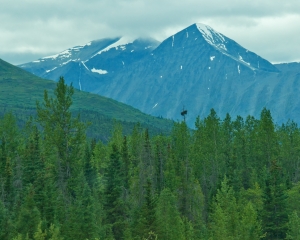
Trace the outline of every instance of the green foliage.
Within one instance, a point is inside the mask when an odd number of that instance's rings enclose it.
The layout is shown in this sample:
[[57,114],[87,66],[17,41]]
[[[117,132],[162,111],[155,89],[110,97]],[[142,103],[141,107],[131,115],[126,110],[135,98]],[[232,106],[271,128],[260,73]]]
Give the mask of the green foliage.
[[270,173],[266,182],[266,186],[264,196],[263,222],[263,228],[266,233],[266,239],[282,239],[285,237],[287,229],[288,215],[286,206],[286,202],[287,196],[284,190],[284,185],[282,184],[282,180],[280,175],[281,169],[278,165],[276,161],[272,161],[271,170],[270,168]]
[[210,223],[211,233],[211,239],[245,239],[249,240],[254,239],[259,239],[261,235],[261,228],[256,211],[253,207],[251,202],[247,202],[246,205],[238,203],[234,192],[232,188],[228,186],[228,180],[225,178],[221,184],[221,188],[217,192],[215,199],[212,206],[212,211]]
[[295,211],[289,216],[288,229],[288,230],[286,238],[287,239],[299,240],[300,238],[300,219],[296,211]]
[[40,222],[38,225],[36,232],[34,234],[34,240],[45,240],[46,235],[45,231],[44,233],[41,227],[42,223]]
[[[151,134],[170,133],[172,128],[173,122],[169,120],[159,118],[144,114],[138,110],[134,108],[111,99],[97,95],[77,90],[74,90],[73,104],[70,111],[76,116],[80,113],[82,122],[93,124],[88,128],[87,135],[92,138],[100,139],[107,143],[111,135],[111,130],[114,124],[114,119],[123,125],[125,134],[129,134],[137,123],[140,123],[143,128],[148,128]],[[36,116],[36,101],[42,101],[44,89],[48,91],[49,96],[53,96],[53,91],[56,86],[55,82],[39,78],[27,72],[0,59],[0,117],[6,113],[13,112],[17,120],[18,124],[23,126],[30,116]]]
[[21,207],[18,218],[16,224],[17,232],[23,234],[21,235],[25,238],[26,236],[30,238],[31,239],[33,238],[35,233],[40,225],[37,224],[39,224],[41,220],[39,211],[34,200],[34,191],[33,187],[29,187],[25,199],[25,201]]
[[[107,118],[100,118],[92,123],[94,133],[102,135],[106,142],[90,139],[84,119],[100,117],[91,108],[99,109],[92,103],[89,112],[80,109],[81,104],[96,102],[97,97],[75,91],[71,86],[66,86],[62,77],[53,92],[53,84],[45,81],[49,85],[42,101],[42,92],[34,93],[41,88],[32,89],[32,100],[39,100],[37,107],[37,119],[34,115],[23,127],[18,127],[20,116],[15,116],[16,104],[11,114],[0,117],[0,239],[38,240],[99,239],[212,239],[299,239],[299,201],[300,197],[298,156],[300,148],[300,131],[295,123],[290,122],[280,127],[274,125],[270,111],[263,109],[260,119],[248,116],[245,120],[239,116],[234,120],[228,115],[222,121],[213,109],[207,117],[201,120],[197,117],[195,130],[190,130],[184,122],[174,124],[172,134],[168,136],[151,134],[157,125],[148,118],[153,127],[145,130],[143,122],[130,129],[124,125]],[[130,109],[120,110],[118,105],[113,109],[108,109],[104,102],[104,108],[110,116],[116,108],[126,118],[132,113]],[[17,79],[9,79],[12,85],[18,83]],[[139,116],[135,116],[131,124],[132,127]],[[2,81],[0,72],[0,86],[6,86]],[[0,111],[3,100],[0,94]],[[80,111],[81,117],[75,117]],[[24,97],[27,93],[19,93]]]
[[184,236],[184,226],[178,210],[176,206],[176,199],[169,189],[167,188],[162,191],[160,195],[157,203],[156,214],[156,226],[158,239],[172,240],[173,239],[185,239]]
[[121,156],[116,144],[113,144],[110,156],[110,161],[107,169],[106,180],[107,184],[106,185],[105,193],[106,197],[104,206],[107,212],[106,219],[106,224],[110,225],[112,229],[112,233],[115,238],[118,239],[124,238],[123,237],[125,229],[125,221],[126,211],[124,202],[121,197],[123,184],[121,171],[122,169]]
[[291,188],[287,191],[287,200],[288,204],[287,205],[288,213],[290,214],[295,211],[299,216],[300,212],[300,182],[296,182],[298,183],[293,184]]

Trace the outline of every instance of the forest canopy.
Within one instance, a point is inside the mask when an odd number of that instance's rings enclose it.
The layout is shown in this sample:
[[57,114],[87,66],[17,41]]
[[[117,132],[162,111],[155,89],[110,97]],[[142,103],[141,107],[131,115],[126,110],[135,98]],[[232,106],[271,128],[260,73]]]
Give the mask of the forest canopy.
[[148,130],[136,125],[130,134],[124,135],[120,124],[116,124],[109,142],[105,143],[86,137],[87,125],[80,121],[80,116],[72,116],[70,110],[74,88],[65,84],[64,79],[60,78],[52,98],[45,90],[44,101],[37,103],[37,117],[30,119],[23,128],[17,126],[14,114],[6,114],[0,121],[0,239],[31,240],[158,239],[170,240],[179,239],[244,239],[300,239],[300,131],[296,123],[290,121],[280,126],[274,124],[270,111],[263,108],[259,119],[249,116],[245,119],[239,116],[232,120],[229,114],[221,120],[213,109],[204,119],[195,119],[195,130],[189,129],[184,121],[175,123],[171,135],[161,135],[149,136]]

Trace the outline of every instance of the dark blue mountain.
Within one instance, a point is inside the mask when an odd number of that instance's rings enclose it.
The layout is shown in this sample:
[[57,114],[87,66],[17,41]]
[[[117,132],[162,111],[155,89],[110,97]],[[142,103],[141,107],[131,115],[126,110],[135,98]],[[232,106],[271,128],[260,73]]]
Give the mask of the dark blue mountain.
[[134,64],[128,69],[113,79],[104,87],[98,88],[97,94],[108,96],[119,101],[124,102],[152,115],[175,119],[181,119],[180,113],[183,107],[188,110],[187,121],[191,127],[197,116],[205,117],[213,107],[223,118],[227,112],[234,116],[238,115],[258,114],[263,106],[254,102],[252,98],[244,99],[243,95],[248,88],[257,82],[259,73],[279,73],[278,69],[269,62],[256,54],[242,47],[234,41],[215,31],[208,26],[200,24],[194,24],[162,42],[149,56]]

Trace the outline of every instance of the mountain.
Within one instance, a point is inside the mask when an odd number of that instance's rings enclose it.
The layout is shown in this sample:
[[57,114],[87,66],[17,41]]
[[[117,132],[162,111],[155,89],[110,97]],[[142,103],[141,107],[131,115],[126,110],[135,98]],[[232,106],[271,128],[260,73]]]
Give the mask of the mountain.
[[[161,133],[170,133],[173,125],[172,121],[154,117],[143,113],[132,107],[108,98],[82,91],[76,90],[73,97],[72,113],[76,116],[80,114],[82,120],[92,124],[88,129],[88,136],[107,141],[111,133],[115,121],[121,123],[126,134],[132,131],[134,125],[139,123],[142,128],[148,128],[150,133],[154,134]],[[48,80],[42,79],[24,70],[14,66],[0,59],[0,116],[9,112],[13,112],[17,117],[19,124],[23,124],[31,115],[36,115],[36,101],[43,101],[44,90],[46,89],[51,95],[56,86],[55,82]]]
[[[215,109],[219,116],[223,118],[228,112],[233,118],[238,115],[245,117],[250,114],[258,118],[262,109],[266,107],[272,111],[276,123],[286,122],[289,118],[296,120],[300,118],[298,91],[300,69],[298,64],[273,64],[256,54],[244,48],[233,40],[227,37],[204,24],[194,24],[166,39],[156,47],[147,48],[143,45],[143,56],[114,71],[110,70],[105,74],[94,75],[96,78],[89,77],[92,68],[104,71],[110,68],[102,68],[99,60],[97,66],[91,64],[95,58],[94,54],[86,63],[85,81],[89,83],[89,91],[123,102],[154,116],[159,116],[176,120],[181,119],[180,113],[184,107],[188,112],[186,120],[189,126],[193,126],[197,116],[204,117],[208,114],[211,108]],[[104,67],[106,60],[110,66],[120,66],[120,58],[113,58],[113,52],[116,52],[123,47],[116,40],[113,44],[114,48],[108,47],[110,51],[105,51],[101,63]],[[72,67],[74,73],[80,76],[80,72]],[[102,49],[97,56],[103,54]],[[122,62],[126,62],[126,58],[122,58]]]
[[279,72],[272,64],[255,54],[243,48],[235,42],[224,36],[216,32],[209,27],[201,24],[194,24],[162,42],[149,56],[134,64],[126,71],[119,75],[104,87],[100,88],[95,91],[101,95],[108,96],[136,107],[155,116],[163,116],[169,118],[179,118],[179,114],[184,106],[188,111],[187,120],[191,126],[197,115],[204,116],[208,114],[211,108],[215,108],[216,111],[223,116],[228,112],[232,114],[232,110],[236,105],[240,105],[239,99],[243,93],[243,89],[253,82],[258,71]]
[[86,91],[92,91],[96,88],[100,87],[123,69],[147,55],[160,43],[153,39],[141,39],[132,40],[125,37],[117,37],[119,38],[105,39],[92,41],[84,45],[70,48],[58,54],[45,57],[33,62],[22,64],[18,66],[40,77],[56,81],[63,75],[68,83],[72,83],[75,88]]

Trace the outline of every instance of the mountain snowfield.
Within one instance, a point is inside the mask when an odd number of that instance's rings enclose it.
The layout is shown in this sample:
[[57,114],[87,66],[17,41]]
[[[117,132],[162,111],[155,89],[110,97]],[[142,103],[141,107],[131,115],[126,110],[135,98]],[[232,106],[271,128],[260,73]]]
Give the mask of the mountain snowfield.
[[289,118],[298,121],[300,117],[299,101],[300,63],[280,64],[274,65],[258,55],[244,48],[233,40],[227,37],[204,24],[194,24],[159,43],[152,39],[139,39],[135,40],[123,38],[105,39],[94,41],[84,45],[71,48],[56,55],[43,58],[33,62],[19,65],[24,69],[44,78],[57,80],[61,75],[76,88],[109,97],[137,108],[146,113],[176,120],[181,120],[180,112],[184,108],[188,110],[186,120],[189,126],[193,127],[196,117],[204,118],[213,107],[222,119],[228,112],[232,117],[252,115],[258,117],[264,106],[271,110],[276,123],[286,122]]

